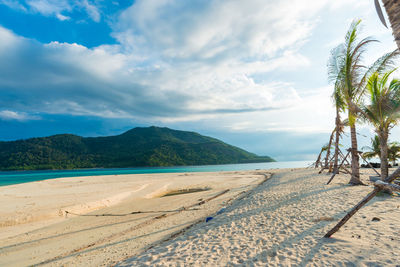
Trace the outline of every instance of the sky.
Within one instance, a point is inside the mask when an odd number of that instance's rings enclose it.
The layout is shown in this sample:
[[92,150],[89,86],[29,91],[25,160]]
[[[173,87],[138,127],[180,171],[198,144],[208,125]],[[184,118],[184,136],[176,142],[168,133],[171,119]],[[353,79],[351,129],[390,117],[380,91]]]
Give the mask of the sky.
[[[189,1],[167,0],[128,0],[122,1],[100,0],[0,0],[0,140],[5,141],[65,133],[87,136],[116,135],[135,127],[157,126],[197,132],[214,137],[257,154],[271,156],[278,160],[314,160],[321,147],[327,143],[334,124],[335,113],[331,96],[333,88],[328,82],[326,65],[332,48],[343,42],[345,33],[354,18],[362,19],[362,36],[372,36],[381,42],[372,45],[365,58],[366,64],[370,64],[378,57],[396,48],[391,32],[380,23],[372,1],[346,0],[246,0],[193,0]],[[361,147],[368,144],[373,132],[368,125],[359,125]],[[400,130],[394,129],[390,140],[400,142]],[[348,137],[344,136],[343,145],[348,147]]]

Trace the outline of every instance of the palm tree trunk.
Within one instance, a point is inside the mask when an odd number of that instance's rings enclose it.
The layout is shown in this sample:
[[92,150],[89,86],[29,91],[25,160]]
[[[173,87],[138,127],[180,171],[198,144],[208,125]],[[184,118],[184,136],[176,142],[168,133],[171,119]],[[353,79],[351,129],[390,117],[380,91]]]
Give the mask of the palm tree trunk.
[[325,168],[328,168],[330,153],[330,149],[332,144],[333,139],[334,131],[333,131],[330,136],[330,137],[327,150],[325,160]]
[[350,125],[351,135],[351,145],[352,151],[351,149],[352,161],[351,160],[352,175],[349,184],[356,185],[358,185],[363,184],[360,179],[359,166],[359,158],[357,144],[356,128],[354,123],[354,125]]
[[382,0],[392,28],[393,35],[397,44],[397,45],[400,50],[400,1],[398,0]]
[[322,148],[319,154],[315,163],[315,168],[318,168],[319,163],[320,165],[320,159],[323,151]]
[[388,132],[383,130],[382,130],[378,132],[378,135],[380,140],[381,152],[380,156],[381,164],[381,179],[384,180],[385,180],[388,175],[388,143],[387,145],[388,137]]
[[340,126],[340,115],[339,110],[340,109],[336,108],[336,121],[335,119],[336,124],[336,128],[335,145],[334,159],[333,172],[334,174],[339,173],[338,166],[338,162],[339,146],[339,142],[340,134],[339,136]]

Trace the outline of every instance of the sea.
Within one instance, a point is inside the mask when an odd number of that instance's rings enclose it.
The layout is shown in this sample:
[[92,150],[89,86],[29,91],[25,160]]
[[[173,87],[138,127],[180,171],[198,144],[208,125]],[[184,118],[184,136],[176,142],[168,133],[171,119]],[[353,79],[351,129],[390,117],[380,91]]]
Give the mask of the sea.
[[135,174],[166,173],[179,173],[202,172],[232,171],[255,170],[283,168],[294,168],[307,167],[311,165],[313,161],[283,161],[281,162],[255,163],[237,164],[212,165],[194,166],[159,167],[124,168],[110,168],[88,169],[60,170],[46,170],[24,171],[0,171],[0,186],[3,186],[16,184],[32,182],[50,179],[73,177],[82,177],[89,176],[110,175]]

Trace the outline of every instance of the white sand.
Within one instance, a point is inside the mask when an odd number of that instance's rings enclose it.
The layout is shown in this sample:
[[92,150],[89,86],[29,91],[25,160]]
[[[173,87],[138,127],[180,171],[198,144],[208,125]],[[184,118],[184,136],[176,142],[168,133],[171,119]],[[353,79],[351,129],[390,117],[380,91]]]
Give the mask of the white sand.
[[[318,175],[316,170],[296,169],[267,170],[275,174],[260,186],[255,187],[264,177],[265,171],[180,174],[144,175],[110,177],[68,178],[0,188],[0,209],[14,225],[1,228],[3,236],[0,240],[0,266],[22,266],[40,264],[55,266],[108,266],[116,263],[120,266],[398,266],[400,262],[400,198],[387,196],[375,198],[363,208],[338,232],[327,240],[322,236],[341,219],[347,211],[372,190],[371,186],[348,186],[349,175],[338,175],[330,185],[325,185],[330,176],[324,174]],[[184,206],[194,210],[168,213],[138,214],[120,217],[57,217],[61,208],[61,214],[67,209],[84,212],[108,206],[89,214],[113,213],[118,214],[139,210],[174,210]],[[160,194],[170,189],[208,186],[214,188],[208,191],[158,198]],[[28,217],[29,206],[37,207],[36,212],[42,214],[40,220],[22,224],[16,219]],[[231,191],[200,206],[192,206],[227,189]],[[28,232],[30,224],[41,223],[47,226]],[[368,180],[369,170],[362,170],[364,182]],[[206,223],[203,218],[214,215],[213,220]],[[223,213],[215,215],[221,207],[227,207]],[[7,209],[7,201],[13,205]],[[375,216],[381,220],[372,221]],[[55,224],[53,218],[61,221]]]
[[[64,265],[73,266],[91,266],[108,265],[140,252],[151,245],[176,233],[211,214],[230,203],[235,196],[254,187],[265,179],[265,171],[245,172],[197,173],[183,174],[160,174],[103,176],[57,179],[0,187],[0,266],[25,266],[43,263],[54,266]],[[164,197],[159,197],[169,191],[190,188],[212,188],[207,191]],[[180,209],[186,206],[190,211],[184,211],[129,214],[135,211],[167,211]],[[128,214],[127,216],[75,216],[65,211],[80,214],[111,214],[115,215]],[[231,191],[201,205],[192,206],[227,190]]]
[[[269,180],[258,188],[246,198],[233,204],[223,213],[210,222],[197,224],[175,239],[163,243],[137,256],[129,258],[118,266],[281,266],[400,266],[400,237],[399,233],[400,223],[400,197],[376,197],[358,213],[338,232],[331,238],[327,239],[322,236],[341,219],[347,211],[371,191],[373,187],[344,185],[350,178],[346,175],[337,176],[329,186],[325,184],[329,178],[326,174],[318,175],[315,170],[300,169],[293,171],[287,170],[279,171]],[[381,221],[372,221],[372,217],[378,217]],[[363,174],[364,182],[369,177]],[[323,221],[330,218],[334,221]]]

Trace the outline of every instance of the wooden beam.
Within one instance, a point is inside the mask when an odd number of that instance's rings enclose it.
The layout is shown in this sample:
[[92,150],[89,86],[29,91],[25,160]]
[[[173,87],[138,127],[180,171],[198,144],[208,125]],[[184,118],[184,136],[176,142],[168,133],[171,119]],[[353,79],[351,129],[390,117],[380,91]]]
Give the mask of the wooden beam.
[[[355,206],[343,217],[341,221],[330,230],[324,237],[328,238],[330,237],[342,227],[353,215],[367,203],[381,191],[382,189],[378,187],[374,187],[376,188],[371,192]],[[391,175],[386,178],[384,182],[389,183],[393,182],[394,180],[400,176],[400,167],[394,171]]]
[[321,174],[323,170],[328,168],[329,164],[332,160],[334,157],[334,155],[333,155],[328,162],[328,165],[323,166],[321,170],[320,169],[319,174]]
[[351,173],[348,169],[347,171],[347,167],[346,169],[344,166],[341,167],[346,173],[351,175]]
[[366,161],[362,155],[362,153],[363,152],[359,151],[358,152],[360,156],[363,160],[365,162],[375,171],[375,174],[376,172],[378,176],[381,177],[381,176],[377,170],[367,161]]
[[[350,149],[342,161],[338,168],[339,169],[341,168],[344,162],[350,153],[351,151]],[[331,177],[327,183],[328,184],[332,181],[336,174],[337,173],[333,173]]]
[[[339,150],[340,153],[342,157],[342,159],[345,157],[341,151]],[[347,159],[345,161],[348,165],[352,165],[351,164]]]

